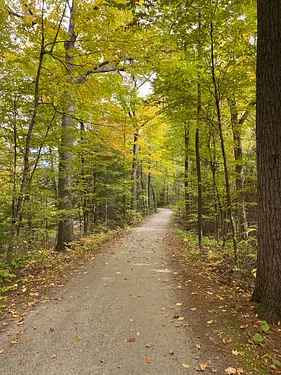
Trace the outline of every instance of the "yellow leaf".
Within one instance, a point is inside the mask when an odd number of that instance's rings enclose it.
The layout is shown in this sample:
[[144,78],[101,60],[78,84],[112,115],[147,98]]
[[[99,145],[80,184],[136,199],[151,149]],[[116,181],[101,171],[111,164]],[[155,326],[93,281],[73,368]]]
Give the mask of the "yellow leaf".
[[210,320],[206,323],[209,324],[213,324],[214,321],[212,320]]
[[200,369],[201,370],[205,370],[209,367],[208,364],[201,364],[199,365]]
[[187,369],[191,367],[187,364],[183,363],[182,366]]
[[231,367],[228,368],[224,370],[228,375],[238,374],[237,373],[237,372],[235,368]]
[[181,321],[185,320],[184,319],[184,317],[180,317],[176,320]]

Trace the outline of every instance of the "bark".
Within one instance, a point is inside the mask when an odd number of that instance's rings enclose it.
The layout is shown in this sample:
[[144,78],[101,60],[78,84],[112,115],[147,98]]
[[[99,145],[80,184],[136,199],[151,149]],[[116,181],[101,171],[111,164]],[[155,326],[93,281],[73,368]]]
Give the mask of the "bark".
[[[89,212],[87,198],[87,192],[88,194],[87,187],[87,180],[85,174],[85,159],[83,150],[82,149],[81,156],[81,169],[82,189],[82,202],[83,222],[83,231],[84,235],[87,235],[89,230]],[[84,138],[85,128],[84,122],[80,121],[80,134],[81,146],[83,147]]]
[[[197,177],[197,190],[198,194],[197,209],[198,223],[197,221],[198,231],[198,244],[200,249],[204,248],[203,247],[203,231],[202,214],[203,210],[202,191],[202,175],[201,170],[200,147],[200,119],[202,107],[201,106],[201,95],[200,72],[198,72],[197,96],[197,124],[195,138],[196,163]],[[202,49],[200,42],[198,42],[198,59],[201,59]],[[198,25],[199,31],[201,28],[201,13],[199,13]]]
[[185,146],[184,167],[184,184],[185,204],[185,218],[188,223],[190,207],[189,186],[188,180],[189,178],[189,157],[190,137],[190,124],[186,122],[184,122],[184,142]]
[[234,97],[228,100],[231,116],[231,120],[233,137],[234,145],[235,169],[236,176],[235,180],[236,184],[236,202],[237,206],[238,228],[239,234],[241,238],[247,239],[248,235],[248,226],[246,212],[245,204],[244,187],[244,173],[243,156],[241,134],[241,125],[245,122],[241,119],[239,122],[238,116],[238,112],[236,102]]
[[215,102],[217,118],[217,122],[220,140],[223,160],[224,169],[225,185],[226,194],[227,210],[231,228],[233,245],[234,256],[236,263],[238,260],[238,253],[235,224],[233,215],[233,211],[230,186],[228,166],[223,133],[221,117],[220,100],[216,76],[215,71],[214,43],[213,34],[213,24],[211,21],[210,26],[211,52],[211,68]]
[[[219,241],[220,237],[220,231],[222,234],[223,242],[225,242],[225,227],[223,209],[219,192],[217,184],[217,167],[216,146],[214,134],[211,133],[209,139],[208,146],[210,158],[210,166],[212,174],[213,192],[214,205],[216,221],[216,240]],[[211,139],[213,143],[213,150],[212,152],[211,145]]]
[[134,134],[133,149],[132,174],[132,178],[131,176],[132,184],[132,189],[131,208],[132,210],[137,211],[137,196],[138,188],[137,190],[138,164],[138,157],[139,147],[138,143],[139,133],[137,128]]
[[157,202],[157,198],[155,190],[153,185],[151,185],[153,198],[154,204],[154,209],[156,213],[158,208]]
[[202,213],[203,209],[202,194],[202,175],[201,171],[200,148],[200,133],[199,126],[200,122],[201,106],[201,87],[199,82],[198,85],[198,91],[197,114],[197,125],[195,137],[196,160],[197,180],[197,190],[198,194],[197,201],[197,207],[198,223],[197,221],[198,229],[198,245],[201,250],[203,247],[203,234]]
[[258,252],[256,285],[252,300],[259,302],[259,316],[271,322],[281,321],[281,198],[281,120],[281,42],[281,4],[278,0],[258,1],[258,44],[257,67],[257,116],[256,129],[257,151],[258,193],[259,197],[258,206]]
[[123,160],[123,192],[122,196],[123,210],[123,219],[125,224],[127,220],[127,186],[126,184],[127,176],[126,163],[127,165],[126,158],[126,154],[125,156],[126,148],[126,144],[127,140],[126,133],[126,127],[124,123],[123,128],[123,147],[124,151]]
[[[56,251],[64,251],[73,239],[72,204],[72,159],[73,137],[73,125],[74,121],[73,117],[74,107],[74,100],[70,92],[64,91],[64,113],[62,117],[62,125],[61,142],[59,150],[59,167],[58,190],[58,208],[60,212],[60,216],[58,226],[58,233],[57,238]],[[73,65],[74,61],[73,52],[75,45],[76,37],[73,20],[74,14],[74,0],[71,6],[68,33],[69,37],[69,41],[65,42],[65,56],[67,69],[70,74],[73,70]],[[69,83],[72,78],[68,78]]]

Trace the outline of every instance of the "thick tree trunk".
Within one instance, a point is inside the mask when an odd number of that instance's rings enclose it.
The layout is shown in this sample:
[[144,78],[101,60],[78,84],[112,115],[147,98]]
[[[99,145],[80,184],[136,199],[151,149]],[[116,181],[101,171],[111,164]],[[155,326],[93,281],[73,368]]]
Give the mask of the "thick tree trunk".
[[260,303],[259,308],[260,317],[271,322],[281,321],[281,200],[281,105],[281,37],[281,4],[279,0],[258,0],[258,45],[257,68],[257,122],[256,126],[257,150],[258,192],[259,193],[258,210],[258,253],[256,287],[253,296],[253,300]]
[[[58,225],[58,233],[57,238],[56,251],[64,251],[68,245],[73,239],[72,203],[72,159],[73,137],[73,125],[74,121],[73,117],[74,107],[74,100],[70,92],[65,91],[64,96],[65,104],[64,113],[62,117],[62,125],[61,142],[59,150],[59,168],[58,191],[58,208],[60,212],[60,217]],[[73,20],[74,16],[74,0],[73,1],[70,10],[69,28],[68,29],[69,41],[65,42],[65,55],[67,68],[70,73],[73,69],[73,61],[74,63],[73,51],[75,47],[76,34],[75,33]],[[71,77],[67,79],[71,83]]]
[[58,209],[60,212],[60,217],[58,225],[58,234],[56,247],[56,251],[64,251],[68,245],[73,239],[73,226],[71,209],[72,211],[72,190],[71,192],[72,184],[72,160],[73,134],[72,124],[73,126],[73,118],[70,117],[74,110],[73,104],[70,104],[68,108],[68,114],[63,114],[62,125],[62,129],[61,144],[59,152],[59,169],[58,192]]

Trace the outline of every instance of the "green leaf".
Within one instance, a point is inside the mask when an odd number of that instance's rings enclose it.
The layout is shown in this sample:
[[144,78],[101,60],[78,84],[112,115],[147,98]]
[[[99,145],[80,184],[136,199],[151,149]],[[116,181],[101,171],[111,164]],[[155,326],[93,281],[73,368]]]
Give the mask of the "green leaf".
[[280,361],[276,359],[272,359],[273,364],[279,367],[281,367],[281,362]]
[[261,343],[265,341],[263,337],[262,338],[261,334],[257,333],[252,337],[254,338],[252,338],[255,343]]
[[266,321],[261,321],[261,330],[266,333],[270,332],[270,327]]

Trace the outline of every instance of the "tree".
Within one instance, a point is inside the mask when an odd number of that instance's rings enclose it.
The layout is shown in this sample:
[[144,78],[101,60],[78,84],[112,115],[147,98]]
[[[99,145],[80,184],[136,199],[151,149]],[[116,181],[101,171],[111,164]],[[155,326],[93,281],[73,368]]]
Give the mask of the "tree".
[[256,287],[253,296],[253,300],[259,303],[259,313],[262,318],[275,322],[281,319],[281,237],[281,190],[280,186],[281,176],[281,160],[280,156],[281,142],[281,56],[279,52],[281,47],[281,5],[278,0],[258,1],[258,43],[257,66],[257,111],[256,130],[257,154],[258,192],[259,196],[258,207],[258,253]]

